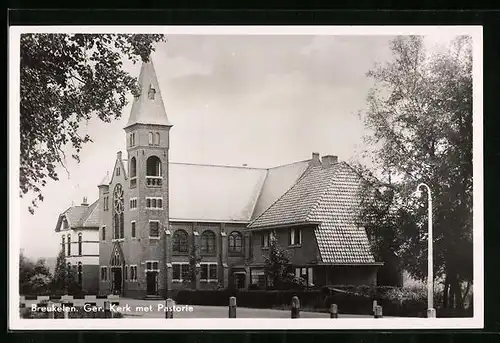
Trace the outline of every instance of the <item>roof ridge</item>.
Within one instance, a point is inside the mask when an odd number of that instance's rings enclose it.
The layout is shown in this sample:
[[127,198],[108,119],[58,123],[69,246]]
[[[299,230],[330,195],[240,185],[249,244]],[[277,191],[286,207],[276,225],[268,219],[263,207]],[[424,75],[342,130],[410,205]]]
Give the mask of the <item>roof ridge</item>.
[[251,227],[253,224],[255,222],[265,214],[279,201],[294,189],[303,178],[305,176],[306,172],[310,172],[314,167],[310,168],[306,168],[306,169],[301,177],[299,177],[293,185],[277,199],[270,205],[269,205],[265,211],[264,211],[258,216],[248,224],[248,227]]
[[267,170],[280,168],[283,167],[289,166],[295,164],[307,162],[311,161],[311,159],[305,159],[307,160],[302,160],[289,163],[276,166],[272,167],[266,168]]
[[[340,163],[336,163],[335,165],[330,168],[335,168],[330,179],[327,184],[327,185],[323,191],[323,192],[316,202],[311,208],[309,212],[306,217],[306,221],[308,221],[326,195],[328,194],[331,187],[335,180],[335,176],[339,170],[340,166]],[[323,169],[324,171],[328,171],[328,169]]]
[[206,164],[199,163],[179,162],[175,162],[169,161],[169,164],[185,165],[202,166],[212,167],[229,168],[247,169],[258,170],[266,170],[266,172],[269,168],[248,167],[246,166],[226,165]]
[[260,199],[261,198],[263,189],[269,175],[269,169],[267,169],[266,172],[266,174],[261,183],[257,197],[255,199],[250,216],[250,220],[255,212],[255,210]]

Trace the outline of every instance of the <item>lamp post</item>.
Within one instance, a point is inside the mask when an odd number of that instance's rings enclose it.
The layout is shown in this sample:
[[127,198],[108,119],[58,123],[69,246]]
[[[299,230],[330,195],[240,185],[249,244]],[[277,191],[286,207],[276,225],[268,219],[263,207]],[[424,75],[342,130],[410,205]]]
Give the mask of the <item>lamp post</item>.
[[417,187],[415,194],[420,197],[422,193],[421,188],[422,187],[426,188],[428,197],[428,301],[427,318],[436,318],[436,312],[433,306],[433,243],[432,220],[432,196],[430,187],[424,183],[420,183]]

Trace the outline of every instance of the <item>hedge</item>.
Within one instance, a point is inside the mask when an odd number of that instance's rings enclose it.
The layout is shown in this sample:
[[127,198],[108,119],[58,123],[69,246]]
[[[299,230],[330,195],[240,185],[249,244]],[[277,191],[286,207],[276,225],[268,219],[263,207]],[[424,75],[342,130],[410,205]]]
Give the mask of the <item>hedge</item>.
[[[289,308],[293,296],[299,296],[301,308],[310,310],[327,312],[331,304],[337,304],[339,313],[372,315],[373,311],[373,300],[377,300],[378,305],[383,306],[383,316],[427,317],[427,298],[425,289],[417,289],[380,286],[351,286],[347,285],[311,290],[193,290],[180,290],[175,297],[176,302],[180,304],[214,306],[228,306],[229,298],[234,295],[237,299],[237,305],[241,307],[258,308]],[[437,315],[443,317],[472,316],[472,310],[466,311],[445,311],[438,308]],[[439,304],[440,298],[436,293],[435,303]]]

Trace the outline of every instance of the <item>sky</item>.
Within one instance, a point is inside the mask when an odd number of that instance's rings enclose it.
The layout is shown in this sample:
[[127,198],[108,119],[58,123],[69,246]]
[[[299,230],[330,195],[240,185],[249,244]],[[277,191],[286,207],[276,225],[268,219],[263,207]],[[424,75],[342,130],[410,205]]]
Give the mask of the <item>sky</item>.
[[[310,158],[312,153],[337,155],[343,161],[357,160],[364,148],[362,138],[366,132],[358,113],[365,108],[367,94],[373,83],[365,74],[377,62],[384,63],[392,58],[389,43],[391,36],[331,36],[283,35],[279,36],[235,35],[231,36],[201,35],[170,35],[167,42],[159,45],[152,56],[168,118],[173,125],[170,137],[170,161],[177,162],[258,167],[267,168]],[[43,190],[44,200],[31,216],[27,209],[32,199],[28,196],[21,200],[20,245],[26,255],[35,258],[56,256],[59,241],[54,231],[59,214],[72,205],[79,205],[86,196],[91,204],[98,196],[97,185],[113,167],[117,152],[122,151],[126,157],[126,137],[123,129],[128,119],[132,98],[125,109],[121,119],[108,124],[95,119],[82,123],[81,130],[90,134],[94,142],[86,145],[80,154],[80,164],[73,160],[67,160],[68,173],[62,168],[58,169],[59,181],[49,181]],[[451,38],[436,35],[427,37],[427,45],[437,49]],[[138,77],[140,64],[126,63],[126,70]]]

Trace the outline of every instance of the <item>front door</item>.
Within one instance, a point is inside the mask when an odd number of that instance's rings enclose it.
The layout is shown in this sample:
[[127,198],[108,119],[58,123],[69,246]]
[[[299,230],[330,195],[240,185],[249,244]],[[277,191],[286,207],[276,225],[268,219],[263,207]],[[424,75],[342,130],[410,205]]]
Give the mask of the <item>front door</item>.
[[244,273],[235,273],[234,276],[234,280],[236,288],[237,289],[244,289],[245,287],[245,278],[246,274]]
[[157,295],[157,276],[158,272],[156,271],[148,271],[147,274],[147,294],[150,295]]
[[113,278],[113,294],[121,294],[122,290],[122,269],[119,267],[114,267],[112,268]]

